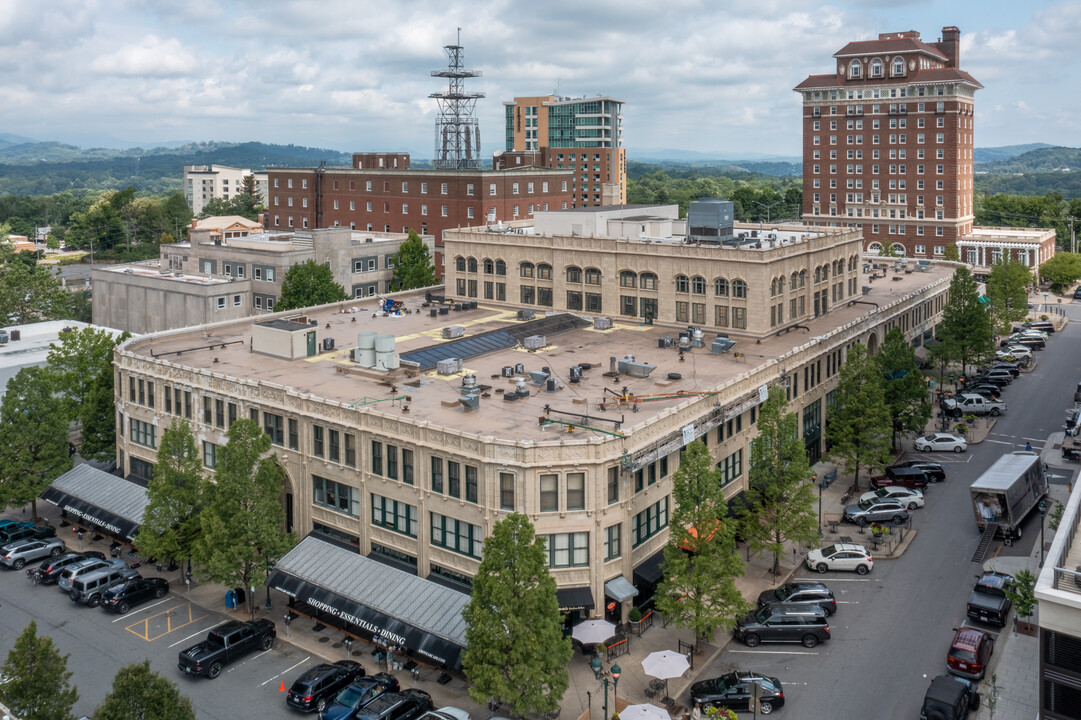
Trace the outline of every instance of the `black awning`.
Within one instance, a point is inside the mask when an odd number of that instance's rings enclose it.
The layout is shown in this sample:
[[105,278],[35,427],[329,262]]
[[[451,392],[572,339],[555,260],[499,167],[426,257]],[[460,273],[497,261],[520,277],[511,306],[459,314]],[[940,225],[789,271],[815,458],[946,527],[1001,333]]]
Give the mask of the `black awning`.
[[276,570],[267,582],[269,586],[294,598],[301,610],[309,609],[309,613],[324,623],[332,624],[343,630],[388,647],[399,647],[415,654],[427,662],[456,671],[460,666],[460,655],[463,648],[454,643],[431,634],[421,629],[391,617],[351,599],[332,592],[285,572]]
[[55,505],[69,518],[78,523],[87,525],[104,534],[122,541],[132,541],[139,527],[138,524],[81,499],[50,486],[41,493],[41,498]]
[[578,588],[561,588],[556,591],[559,609],[568,611],[579,610],[590,610],[594,608],[594,601],[590,587],[580,587]]
[[634,570],[633,577],[636,586],[657,584],[663,577],[662,567],[663,561],[663,549],[651,556],[642,563]]

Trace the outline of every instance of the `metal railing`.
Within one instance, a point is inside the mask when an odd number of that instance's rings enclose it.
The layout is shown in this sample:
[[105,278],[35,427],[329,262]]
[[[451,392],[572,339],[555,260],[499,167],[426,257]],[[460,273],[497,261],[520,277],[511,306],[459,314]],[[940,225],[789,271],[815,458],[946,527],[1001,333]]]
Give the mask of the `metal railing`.
[[[1060,590],[1068,589],[1074,591],[1081,591],[1081,572],[1077,569],[1070,569],[1055,565],[1054,569],[1053,588]],[[1072,516],[1067,533],[1063,542],[1061,554],[1057,561],[1064,561],[1069,555],[1081,521],[1081,506],[1075,506],[1075,510]],[[1070,588],[1061,586],[1067,575],[1073,578],[1074,587]]]

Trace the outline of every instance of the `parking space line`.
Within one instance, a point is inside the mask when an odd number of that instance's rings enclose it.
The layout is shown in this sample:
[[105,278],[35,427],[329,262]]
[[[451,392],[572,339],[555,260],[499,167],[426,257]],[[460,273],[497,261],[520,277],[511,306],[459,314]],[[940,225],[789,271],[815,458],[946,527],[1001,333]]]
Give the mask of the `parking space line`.
[[[204,615],[192,617],[192,603],[182,603],[162,612],[149,616],[126,627],[127,630],[149,642],[161,638],[175,630],[190,625],[208,616]],[[164,618],[165,628],[163,632],[158,632],[151,637],[151,622],[159,618]],[[175,615],[181,615],[182,622],[174,624]],[[186,609],[186,618],[182,617]],[[160,624],[155,624],[155,628],[160,627]],[[177,612],[180,607],[185,609]],[[142,628],[141,632],[136,628]]]
[[139,609],[134,612],[122,615],[110,622],[115,623],[125,619],[128,619],[134,615],[146,610],[151,609],[161,604],[175,599],[173,598],[165,598],[156,603]]
[[729,650],[728,652],[734,653],[755,654],[767,654],[790,655],[818,655],[818,652],[794,651],[770,651],[748,650]]
[[267,680],[260,684],[260,687],[264,686],[301,665],[310,660],[311,656],[309,655],[292,666],[269,678]]
[[[869,578],[833,578],[828,578],[829,582],[872,582],[877,580]],[[805,582],[825,582],[823,579],[823,575],[819,574],[819,575],[807,577],[798,577],[794,578],[794,581]]]
[[223,620],[217,624],[212,626],[204,631],[195,633],[184,638],[168,646],[170,648],[174,647],[202,634],[204,632],[208,632],[221,625],[225,624],[229,620]]
[[249,658],[234,666],[229,668],[226,672],[231,672],[244,666],[250,662],[256,660],[270,652],[272,650],[267,650]]

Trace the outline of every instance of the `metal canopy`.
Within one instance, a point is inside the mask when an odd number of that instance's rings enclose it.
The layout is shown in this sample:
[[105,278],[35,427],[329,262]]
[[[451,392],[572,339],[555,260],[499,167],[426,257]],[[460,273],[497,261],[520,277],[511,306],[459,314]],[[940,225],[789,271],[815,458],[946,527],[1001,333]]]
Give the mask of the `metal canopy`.
[[131,542],[141,523],[148,500],[146,488],[133,482],[84,464],[75,467],[52,482],[41,494],[41,498],[57,506],[66,516],[78,523],[83,523],[117,539]]

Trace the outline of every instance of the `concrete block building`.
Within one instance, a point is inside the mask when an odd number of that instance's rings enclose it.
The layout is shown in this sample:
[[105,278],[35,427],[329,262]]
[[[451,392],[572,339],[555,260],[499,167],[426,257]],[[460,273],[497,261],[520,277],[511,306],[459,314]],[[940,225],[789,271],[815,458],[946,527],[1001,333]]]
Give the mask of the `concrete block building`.
[[243,188],[244,179],[249,176],[255,176],[255,187],[261,203],[265,205],[267,198],[267,172],[212,164],[210,165],[194,165],[184,166],[184,193],[189,206],[196,215],[201,214],[206,203],[213,199],[228,199],[235,198]]

